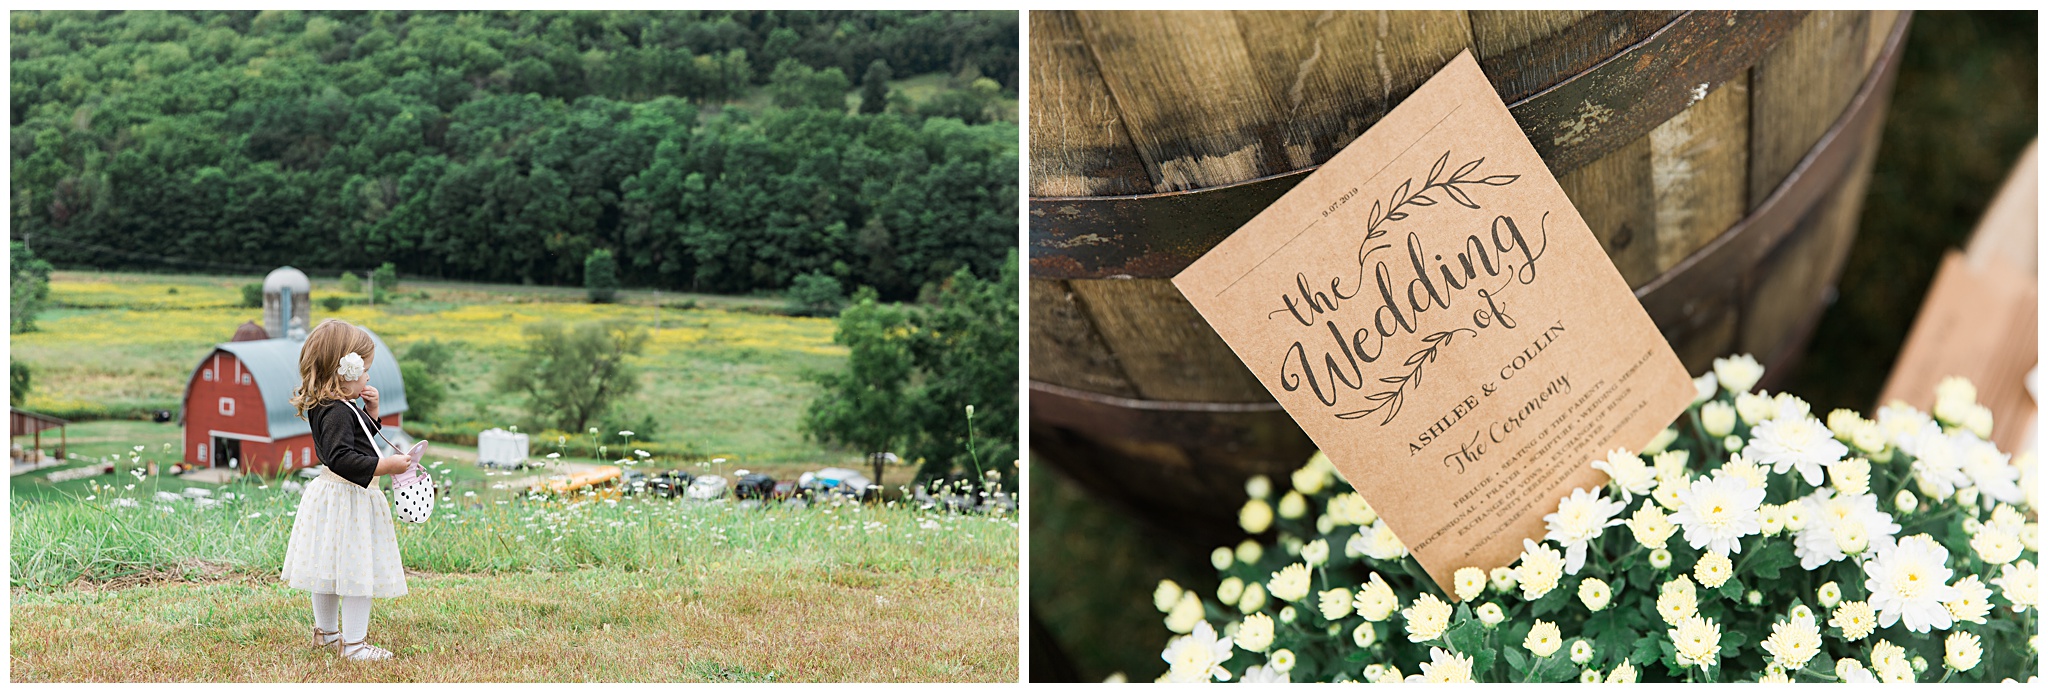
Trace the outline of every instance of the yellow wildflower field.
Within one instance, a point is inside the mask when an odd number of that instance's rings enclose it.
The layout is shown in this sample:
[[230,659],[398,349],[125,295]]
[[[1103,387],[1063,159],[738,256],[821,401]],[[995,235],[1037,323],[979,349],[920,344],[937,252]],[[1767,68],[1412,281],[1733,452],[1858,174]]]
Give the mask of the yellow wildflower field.
[[[451,367],[452,390],[440,420],[513,422],[526,412],[525,404],[494,392],[497,364],[516,356],[530,325],[628,319],[647,328],[650,339],[637,363],[645,372],[639,392],[614,408],[622,420],[654,416],[664,427],[662,438],[709,450],[783,459],[825,455],[816,444],[801,440],[795,424],[816,390],[801,374],[840,367],[847,350],[832,342],[834,323],[830,319],[779,316],[711,308],[678,309],[649,304],[589,304],[578,293],[551,288],[425,285],[427,298],[418,298],[409,284],[394,302],[372,306],[353,302],[331,311],[320,304],[327,295],[361,298],[338,291],[332,280],[314,281],[312,319],[341,318],[376,331],[397,353],[429,338],[457,346],[458,362]],[[240,307],[241,285],[260,278],[149,275],[60,271],[51,278],[51,305],[39,316],[37,332],[12,335],[12,357],[34,369],[33,393],[19,404],[55,411],[76,411],[94,406],[176,409],[194,365],[245,321],[262,322],[262,309]]]

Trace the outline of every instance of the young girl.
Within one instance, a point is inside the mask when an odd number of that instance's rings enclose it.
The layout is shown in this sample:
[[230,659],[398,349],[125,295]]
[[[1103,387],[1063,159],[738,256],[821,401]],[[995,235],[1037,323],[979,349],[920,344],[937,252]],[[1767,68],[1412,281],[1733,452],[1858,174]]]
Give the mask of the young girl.
[[[315,646],[335,646],[343,657],[357,662],[392,658],[392,652],[365,643],[372,597],[390,598],[407,594],[390,508],[383,492],[374,486],[374,477],[401,473],[411,466],[408,454],[379,455],[370,435],[378,429],[379,392],[367,384],[367,368],[376,355],[370,334],[347,322],[329,318],[307,335],[299,363],[301,383],[290,401],[300,416],[310,422],[317,456],[323,464],[321,476],[306,485],[295,518],[281,575],[287,585],[312,592]],[[365,401],[360,410],[352,402],[359,396]]]

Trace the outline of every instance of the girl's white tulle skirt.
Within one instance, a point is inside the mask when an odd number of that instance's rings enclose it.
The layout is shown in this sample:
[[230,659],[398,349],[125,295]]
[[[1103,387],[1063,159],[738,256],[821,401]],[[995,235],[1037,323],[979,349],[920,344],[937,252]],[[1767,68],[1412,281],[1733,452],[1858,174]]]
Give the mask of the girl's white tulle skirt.
[[360,487],[323,468],[323,474],[306,485],[296,513],[280,577],[292,588],[344,596],[388,598],[407,595],[404,571],[397,544],[390,505],[381,489]]

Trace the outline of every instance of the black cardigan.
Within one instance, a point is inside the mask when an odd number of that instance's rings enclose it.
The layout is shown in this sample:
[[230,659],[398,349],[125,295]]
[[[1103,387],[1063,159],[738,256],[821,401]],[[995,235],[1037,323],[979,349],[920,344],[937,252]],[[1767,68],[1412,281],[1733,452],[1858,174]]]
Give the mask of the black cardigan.
[[366,415],[358,419],[353,405],[340,401],[331,401],[317,406],[307,411],[307,419],[311,425],[317,458],[338,475],[366,489],[373,483],[380,456],[359,422],[367,422],[369,429],[374,432],[382,428],[377,420]]

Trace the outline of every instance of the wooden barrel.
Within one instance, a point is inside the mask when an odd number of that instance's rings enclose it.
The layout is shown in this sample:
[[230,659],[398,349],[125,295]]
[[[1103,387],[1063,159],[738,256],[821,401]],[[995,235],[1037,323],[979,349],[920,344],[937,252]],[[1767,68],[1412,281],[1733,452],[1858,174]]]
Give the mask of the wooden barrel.
[[1313,445],[1168,280],[1350,142],[1461,51],[1469,49],[1688,369],[1700,373],[1718,354],[1753,352],[1779,376],[1796,361],[1852,243],[1907,20],[1899,11],[1748,12],[1742,11],[1146,12],[1034,11],[1031,16],[1030,343],[1033,453],[1102,495],[1129,503],[1141,514],[1227,529],[1248,475],[1281,473],[1302,463]]

